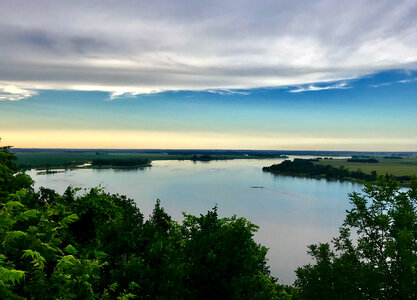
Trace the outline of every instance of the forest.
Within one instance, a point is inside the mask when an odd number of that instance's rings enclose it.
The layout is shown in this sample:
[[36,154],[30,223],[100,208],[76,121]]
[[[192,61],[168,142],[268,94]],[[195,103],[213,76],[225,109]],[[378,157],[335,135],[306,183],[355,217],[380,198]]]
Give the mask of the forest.
[[397,182],[392,178],[378,177],[375,184],[366,184],[362,193],[349,194],[352,207],[347,213],[339,234],[332,242],[308,246],[308,252],[313,262],[295,270],[297,278],[293,286],[281,286],[278,279],[271,276],[266,257],[268,249],[254,241],[254,234],[259,228],[246,219],[235,216],[220,219],[216,207],[201,216],[185,214],[181,223],[172,219],[157,200],[152,214],[146,219],[133,200],[117,194],[110,194],[99,188],[93,188],[83,193],[77,188],[68,188],[62,195],[44,187],[35,192],[31,177],[20,171],[15,163],[15,156],[8,147],[1,147],[0,155],[0,298],[5,299],[415,299],[417,295],[417,181],[412,178],[409,190],[400,190]]

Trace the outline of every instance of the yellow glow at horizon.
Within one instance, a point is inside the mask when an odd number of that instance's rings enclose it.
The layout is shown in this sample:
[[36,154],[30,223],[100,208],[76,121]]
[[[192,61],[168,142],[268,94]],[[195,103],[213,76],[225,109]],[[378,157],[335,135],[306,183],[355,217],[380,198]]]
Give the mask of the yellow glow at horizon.
[[413,140],[402,138],[393,138],[389,139],[360,137],[362,138],[314,137],[295,136],[283,133],[261,135],[203,132],[171,132],[149,131],[117,131],[95,130],[80,131],[62,130],[39,130],[17,131],[0,131],[1,145],[10,145],[16,148],[73,148],[102,149],[255,149],[278,150],[311,150],[392,151],[413,151],[417,145],[417,139]]

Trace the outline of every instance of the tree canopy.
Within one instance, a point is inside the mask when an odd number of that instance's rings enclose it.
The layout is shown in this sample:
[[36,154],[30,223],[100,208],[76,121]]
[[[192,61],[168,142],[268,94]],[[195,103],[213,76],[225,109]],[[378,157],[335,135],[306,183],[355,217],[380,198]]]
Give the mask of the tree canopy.
[[52,190],[44,188],[34,192],[33,183],[29,176],[19,172],[14,162],[15,157],[8,147],[1,147],[0,155],[0,298],[5,299],[275,299],[287,297],[285,289],[276,284],[276,279],[271,277],[266,258],[267,249],[252,240],[257,227],[245,219],[234,216],[230,218],[219,218],[216,207],[201,216],[185,215],[182,224],[171,219],[158,200],[151,216],[146,221],[133,200],[120,195],[110,194],[96,187],[82,193],[77,189],[69,188],[61,195]]
[[309,253],[316,262],[297,269],[297,280],[295,284],[299,289],[300,296],[305,299],[417,299],[417,180],[413,179],[409,190],[404,191],[399,189],[397,182],[379,176],[377,185],[366,185],[362,194],[354,192],[349,195],[352,209],[348,210],[344,223],[340,230],[339,236],[332,240],[332,244],[325,243],[309,246]]
[[378,177],[377,183],[365,185],[363,193],[350,193],[352,208],[348,211],[339,235],[332,242],[308,246],[313,262],[296,270],[297,278],[294,287],[279,285],[271,275],[266,259],[267,249],[254,241],[253,237],[258,227],[242,217],[219,218],[217,207],[199,216],[185,214],[182,224],[172,219],[157,200],[153,213],[146,220],[133,200],[119,194],[110,194],[99,188],[92,188],[83,192],[69,187],[62,195],[44,187],[35,192],[32,179],[19,171],[14,162],[15,158],[9,147],[0,147],[0,299],[417,299],[417,182],[414,178],[409,189],[403,191],[392,178]]

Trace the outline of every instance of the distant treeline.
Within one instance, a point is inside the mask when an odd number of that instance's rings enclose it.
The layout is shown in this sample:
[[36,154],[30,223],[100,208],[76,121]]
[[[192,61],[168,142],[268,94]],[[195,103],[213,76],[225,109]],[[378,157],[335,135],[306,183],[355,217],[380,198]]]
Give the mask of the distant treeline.
[[348,159],[347,162],[353,162],[370,163],[379,163],[379,161],[377,159],[373,158],[350,158],[352,159]]
[[92,166],[95,167],[107,166],[120,167],[136,167],[147,166],[150,164],[150,160],[146,159],[135,159],[131,158],[129,159],[96,159],[92,160]]
[[193,161],[208,161],[215,160],[215,158],[213,156],[209,155],[203,155],[197,156],[199,155],[194,154],[191,159]]
[[[360,170],[352,171],[342,166],[338,168],[330,165],[326,165],[314,164],[315,159],[294,159],[294,161],[286,160],[282,163],[263,168],[263,171],[270,172],[276,174],[290,175],[311,177],[318,178],[325,178],[333,180],[349,180],[353,179],[361,181],[366,181],[371,182],[376,180],[378,175],[376,171],[373,171],[369,174]],[[410,176],[395,176],[391,174],[386,174],[385,177],[397,180],[401,182],[412,180]]]

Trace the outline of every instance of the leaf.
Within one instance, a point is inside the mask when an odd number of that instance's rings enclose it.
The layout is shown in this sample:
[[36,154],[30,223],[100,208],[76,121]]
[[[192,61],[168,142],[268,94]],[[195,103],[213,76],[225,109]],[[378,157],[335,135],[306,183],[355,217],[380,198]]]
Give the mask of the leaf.
[[63,224],[67,225],[76,221],[79,219],[77,215],[78,214],[73,213],[75,214],[72,214],[64,218],[62,221]]
[[139,285],[138,284],[134,282],[130,282],[129,285],[129,289],[134,290],[135,288],[139,288]]
[[24,208],[24,205],[21,203],[17,201],[9,201],[6,203],[6,207],[11,210],[13,209],[20,208]]
[[25,276],[25,272],[20,270],[13,270],[15,269],[10,270],[2,267],[0,267],[0,280],[4,282],[11,282],[14,286],[16,282],[19,283]]
[[24,253],[21,258],[30,257],[32,258],[32,263],[35,268],[42,270],[44,269],[44,264],[46,261],[45,259],[39,252],[28,249],[23,251]]
[[110,285],[109,288],[110,290],[114,292],[117,288],[118,287],[118,283],[114,283]]
[[3,246],[4,245],[18,239],[24,238],[28,235],[24,232],[20,231],[13,231],[8,233],[3,242]]
[[23,198],[26,194],[26,190],[24,189],[22,189],[13,194],[9,194],[9,198],[10,197],[13,199],[17,199],[18,201],[8,201],[11,202],[16,202],[20,201],[22,197]]
[[10,228],[15,222],[9,215],[4,213],[0,213],[0,227],[3,228]]
[[77,260],[75,259],[73,255],[66,255],[68,256],[63,256],[58,262],[57,266],[62,269],[64,269],[64,270],[69,268],[72,267]]
[[78,251],[71,245],[68,245],[65,249],[66,252],[73,255],[77,254]]
[[28,210],[22,213],[17,216],[17,219],[20,220],[26,221],[32,218],[36,218],[40,212],[37,210],[31,209],[32,210]]
[[95,253],[96,258],[101,259],[105,258],[107,255],[104,251],[100,251],[94,250],[94,255]]

